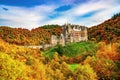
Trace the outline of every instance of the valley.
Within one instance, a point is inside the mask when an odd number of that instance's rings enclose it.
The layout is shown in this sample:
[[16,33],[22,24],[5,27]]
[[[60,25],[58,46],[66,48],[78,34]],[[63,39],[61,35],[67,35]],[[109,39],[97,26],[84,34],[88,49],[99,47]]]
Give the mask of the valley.
[[[93,26],[87,29],[88,40],[78,41],[81,40],[81,36],[77,35],[77,38],[72,36],[74,39],[70,39],[74,41],[73,42],[65,43],[65,45],[64,45],[57,43],[53,46],[51,46],[51,36],[54,35],[58,38],[59,38],[61,33],[62,33],[62,27],[58,25],[47,25],[30,30],[21,28],[14,28],[3,26],[0,27],[0,80],[119,80],[120,78],[120,69],[119,71],[120,65],[120,16],[118,15],[96,26]],[[75,41],[75,39],[78,39],[78,40]],[[69,34],[67,35],[71,35],[73,34]],[[66,38],[69,39],[69,37]],[[81,33],[80,31],[79,34]]]

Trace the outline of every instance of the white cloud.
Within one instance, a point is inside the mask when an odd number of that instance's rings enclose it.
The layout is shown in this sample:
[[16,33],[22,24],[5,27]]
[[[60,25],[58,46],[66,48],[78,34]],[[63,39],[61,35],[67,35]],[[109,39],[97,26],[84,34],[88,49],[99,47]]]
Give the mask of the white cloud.
[[[118,12],[119,12],[120,8],[120,4],[117,3],[117,0],[109,0],[109,2],[101,0],[99,0],[101,1],[93,4],[92,4],[92,8],[89,4],[88,6],[90,6],[89,9],[91,11],[97,10],[101,10],[92,16],[86,18],[80,19],[84,21],[78,22],[78,23],[91,27],[89,26],[93,26],[101,23],[110,18],[112,17],[110,16],[112,16]],[[93,8],[94,5],[96,7]],[[89,13],[89,11],[87,12],[85,13]],[[99,9],[98,7],[99,5]]]
[[[62,13],[61,12],[62,16],[59,16],[61,17],[55,19],[49,22],[59,23],[61,23],[57,21],[60,19],[60,20],[63,25],[66,17],[68,19],[66,19],[67,21],[65,22],[69,22],[70,20],[70,23],[78,24],[88,26],[88,27],[99,24],[104,21],[110,18],[116,13],[119,12],[120,8],[120,4],[116,2],[119,0],[111,0],[107,1],[103,0],[96,0],[98,1],[94,0],[92,0],[86,3],[83,3],[79,5],[76,6],[70,10]],[[93,11],[99,11],[97,12],[93,15],[89,17],[81,17],[80,16],[81,16],[88,13],[92,12]],[[79,16],[80,17],[80,18],[79,20]]]
[[[89,1],[85,3],[81,3],[77,5],[74,5],[73,8],[67,11],[57,12],[54,10],[62,5],[54,5],[56,4],[48,5],[42,5],[29,8],[23,7],[8,6],[4,5],[0,5],[0,20],[4,20],[6,21],[1,21],[1,25],[4,25],[16,27],[22,27],[30,29],[37,27],[41,25],[48,24],[59,24],[61,25],[67,22],[88,26],[96,25],[99,24],[105,20],[109,19],[112,15],[118,12],[119,12],[120,8],[120,3],[117,2],[120,0],[111,0],[107,1],[103,0],[87,0]],[[94,15],[87,17],[79,17],[81,16],[89,13],[93,11],[99,11],[94,14]],[[50,15],[54,16],[54,13],[58,13],[61,15],[54,18],[49,18]],[[70,2],[67,0],[63,0],[61,1],[66,1],[66,3],[70,4],[74,3],[74,0],[71,0]],[[8,10],[6,11],[1,8],[8,8]]]
[[[6,20],[2,23],[8,25],[8,26],[19,27],[24,27],[30,29],[34,28],[32,27],[37,27],[44,23],[40,23],[45,21],[42,21],[46,19],[48,14],[49,14],[54,10],[55,6],[49,6],[45,5],[37,6],[32,8],[18,7],[8,6],[2,5],[0,6],[1,10],[0,8],[0,19]],[[6,11],[1,8],[6,8],[9,10]]]
[[62,25],[67,22],[67,18],[60,17],[55,19],[54,19],[47,22],[49,24],[57,24]]

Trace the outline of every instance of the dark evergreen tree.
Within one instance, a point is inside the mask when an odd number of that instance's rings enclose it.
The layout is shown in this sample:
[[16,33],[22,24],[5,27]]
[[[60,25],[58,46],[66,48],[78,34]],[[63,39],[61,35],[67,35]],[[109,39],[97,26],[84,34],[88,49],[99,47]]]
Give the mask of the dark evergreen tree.
[[112,16],[112,19],[117,19],[115,18],[120,17],[120,12]]

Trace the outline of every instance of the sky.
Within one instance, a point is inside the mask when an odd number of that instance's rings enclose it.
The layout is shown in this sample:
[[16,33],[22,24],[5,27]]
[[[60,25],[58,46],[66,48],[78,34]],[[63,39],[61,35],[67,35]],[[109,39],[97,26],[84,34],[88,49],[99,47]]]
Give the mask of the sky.
[[0,26],[8,26],[16,28],[18,28],[18,27],[30,29],[42,26],[43,25],[51,24],[55,24],[62,25],[67,23],[76,24],[89,27],[100,24],[101,23],[108,19],[109,19],[115,14],[119,12],[120,12],[120,0],[0,0]]

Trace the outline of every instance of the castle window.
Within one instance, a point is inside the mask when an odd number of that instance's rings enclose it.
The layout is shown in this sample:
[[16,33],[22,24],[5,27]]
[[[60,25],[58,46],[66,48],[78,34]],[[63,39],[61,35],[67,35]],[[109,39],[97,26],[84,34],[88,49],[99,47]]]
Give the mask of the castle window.
[[75,29],[77,29],[77,26],[75,26]]
[[81,36],[82,37],[86,36],[82,33]]

